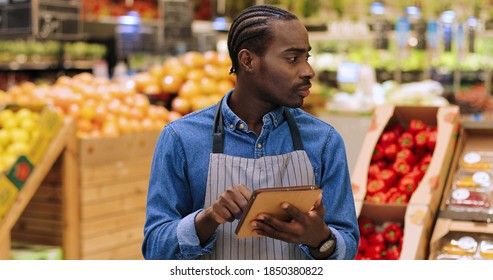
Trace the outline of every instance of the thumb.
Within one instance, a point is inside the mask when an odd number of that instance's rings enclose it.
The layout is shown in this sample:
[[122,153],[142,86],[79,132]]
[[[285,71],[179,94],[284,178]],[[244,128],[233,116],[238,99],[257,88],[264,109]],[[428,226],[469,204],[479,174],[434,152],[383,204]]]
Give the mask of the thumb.
[[325,215],[325,207],[322,201],[322,194],[319,194],[319,195],[313,206],[311,211],[317,212],[316,213],[316,214],[322,217]]

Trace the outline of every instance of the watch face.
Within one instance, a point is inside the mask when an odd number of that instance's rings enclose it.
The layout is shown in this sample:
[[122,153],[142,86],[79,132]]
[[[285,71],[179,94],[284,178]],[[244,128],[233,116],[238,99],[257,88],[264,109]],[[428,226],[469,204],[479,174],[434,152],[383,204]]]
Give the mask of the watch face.
[[335,242],[335,241],[333,234],[329,240],[328,240],[323,244],[322,245],[319,249],[319,252],[322,253],[323,253],[327,251],[334,246]]

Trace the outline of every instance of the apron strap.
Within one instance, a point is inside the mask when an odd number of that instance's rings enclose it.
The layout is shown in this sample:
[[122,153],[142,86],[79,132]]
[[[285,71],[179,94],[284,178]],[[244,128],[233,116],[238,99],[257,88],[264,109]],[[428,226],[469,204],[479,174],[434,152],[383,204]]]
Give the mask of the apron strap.
[[304,150],[304,149],[300,134],[298,127],[295,122],[293,117],[288,108],[284,107],[284,115],[288,123],[290,130],[292,138],[293,144],[295,150]]
[[221,106],[223,99],[222,97],[221,100],[217,103],[215,113],[214,119],[213,134],[213,146],[212,153],[223,153],[223,140],[224,136],[223,129],[223,119],[221,111]]
[[[213,130],[213,142],[212,153],[223,153],[223,143],[224,139],[223,124],[223,119],[221,111],[221,107],[223,98],[217,103],[215,111]],[[304,150],[303,144],[301,138],[299,130],[293,117],[288,108],[285,107],[283,112],[288,124],[292,138],[293,144],[295,150]]]

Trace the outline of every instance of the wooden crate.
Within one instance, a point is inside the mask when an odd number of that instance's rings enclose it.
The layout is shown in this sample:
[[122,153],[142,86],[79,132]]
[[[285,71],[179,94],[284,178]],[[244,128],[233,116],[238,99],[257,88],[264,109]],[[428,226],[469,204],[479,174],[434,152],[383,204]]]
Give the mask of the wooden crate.
[[114,138],[102,139],[75,139],[47,176],[11,233],[15,241],[34,241],[40,244],[63,246],[65,259],[143,259],[141,251],[148,181],[152,157],[159,132],[142,132]]

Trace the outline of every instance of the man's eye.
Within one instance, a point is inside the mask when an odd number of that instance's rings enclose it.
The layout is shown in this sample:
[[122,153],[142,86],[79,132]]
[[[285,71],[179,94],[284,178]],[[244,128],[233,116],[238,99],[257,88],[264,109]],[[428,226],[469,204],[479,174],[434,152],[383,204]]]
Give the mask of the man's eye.
[[287,59],[291,62],[295,62],[297,59],[297,57],[288,57]]

